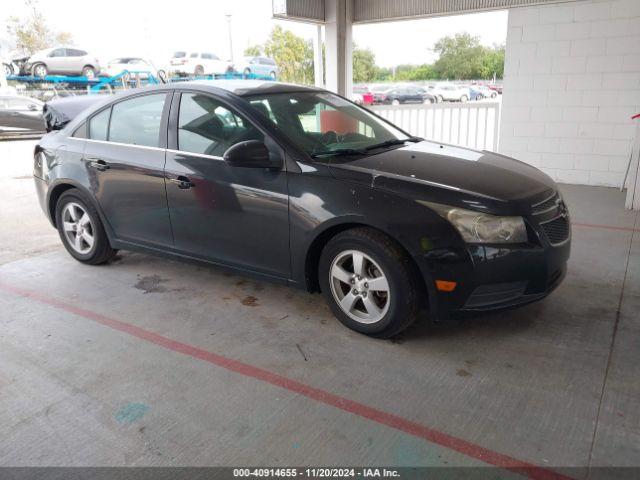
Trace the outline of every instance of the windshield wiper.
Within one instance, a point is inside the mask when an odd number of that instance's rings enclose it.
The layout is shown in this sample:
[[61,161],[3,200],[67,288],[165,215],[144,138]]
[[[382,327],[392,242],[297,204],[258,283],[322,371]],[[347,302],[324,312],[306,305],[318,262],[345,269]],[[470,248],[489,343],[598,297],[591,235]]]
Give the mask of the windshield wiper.
[[347,148],[337,149],[328,151],[315,153],[311,154],[311,158],[317,158],[325,156],[342,155],[359,155],[366,154],[366,150]]
[[393,139],[378,143],[378,144],[371,145],[365,148],[366,151],[384,147],[404,144],[406,142],[419,142],[424,139],[417,137],[410,137],[403,140],[397,139]]

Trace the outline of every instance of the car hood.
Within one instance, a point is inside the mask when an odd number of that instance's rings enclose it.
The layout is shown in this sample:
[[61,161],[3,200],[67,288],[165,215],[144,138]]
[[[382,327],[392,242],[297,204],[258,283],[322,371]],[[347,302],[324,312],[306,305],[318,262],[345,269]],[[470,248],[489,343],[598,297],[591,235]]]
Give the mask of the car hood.
[[485,151],[479,151],[427,141],[423,141],[363,157],[341,157],[332,159],[329,169],[336,178],[369,184],[373,188],[384,189],[416,199],[461,206],[504,214],[529,214],[531,205],[548,197],[557,188],[552,179],[532,166],[505,156]]

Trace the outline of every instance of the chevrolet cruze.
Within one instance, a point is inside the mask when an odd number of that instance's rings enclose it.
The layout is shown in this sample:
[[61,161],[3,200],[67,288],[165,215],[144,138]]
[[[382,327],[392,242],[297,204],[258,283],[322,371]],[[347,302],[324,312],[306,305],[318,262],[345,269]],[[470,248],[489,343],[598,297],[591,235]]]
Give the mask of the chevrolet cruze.
[[425,312],[438,319],[458,314],[508,308],[538,300],[549,294],[563,279],[570,250],[570,223],[567,209],[554,181],[537,169],[508,157],[424,140],[412,136],[365,109],[325,90],[271,82],[249,81],[212,81],[175,84],[126,92],[98,102],[73,118],[61,130],[45,135],[35,149],[34,176],[40,203],[71,256],[91,265],[107,263],[119,249],[140,250],[204,262],[316,292],[322,292],[335,316],[349,328],[377,337],[389,337],[405,329]]

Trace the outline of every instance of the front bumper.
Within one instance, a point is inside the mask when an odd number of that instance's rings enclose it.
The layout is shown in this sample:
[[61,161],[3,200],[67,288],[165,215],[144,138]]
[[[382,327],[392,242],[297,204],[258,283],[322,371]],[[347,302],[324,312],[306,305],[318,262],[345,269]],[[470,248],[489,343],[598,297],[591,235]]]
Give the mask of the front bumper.
[[433,286],[435,305],[430,306],[432,312],[439,320],[474,313],[505,309],[527,304],[544,298],[559,286],[566,274],[568,261],[570,254],[570,239],[559,246],[540,246],[534,245],[506,246],[470,245],[465,250],[430,252],[424,255],[425,266],[428,270],[429,281],[440,279],[456,282],[456,288],[450,292],[439,291]]

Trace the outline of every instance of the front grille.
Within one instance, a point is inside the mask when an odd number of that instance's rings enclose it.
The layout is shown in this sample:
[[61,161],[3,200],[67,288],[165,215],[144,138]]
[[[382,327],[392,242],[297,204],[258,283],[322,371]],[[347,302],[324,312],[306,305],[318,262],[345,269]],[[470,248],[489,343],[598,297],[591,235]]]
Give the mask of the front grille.
[[535,215],[539,215],[553,209],[558,207],[560,202],[558,195],[555,191],[552,196],[542,202],[539,203],[532,206],[532,213]]
[[555,245],[561,244],[569,238],[570,228],[569,219],[564,215],[540,224],[544,232],[548,239],[550,244]]

